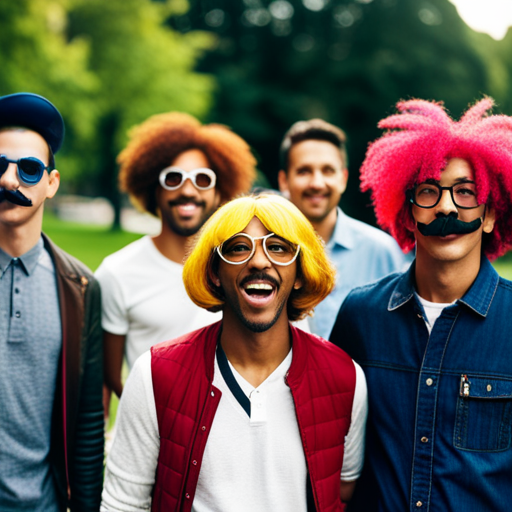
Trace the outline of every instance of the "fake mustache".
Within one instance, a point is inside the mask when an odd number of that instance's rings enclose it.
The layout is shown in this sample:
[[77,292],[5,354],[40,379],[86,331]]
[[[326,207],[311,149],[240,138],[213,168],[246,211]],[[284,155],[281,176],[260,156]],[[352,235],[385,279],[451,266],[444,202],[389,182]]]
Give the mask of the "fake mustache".
[[471,233],[479,229],[484,219],[480,217],[470,222],[464,222],[458,219],[456,213],[451,213],[447,216],[442,216],[437,218],[429,224],[426,224],[418,222],[417,225],[418,229],[423,236],[446,236],[454,234],[466,234]]
[[19,190],[11,191],[7,190],[3,187],[0,191],[0,202],[5,200],[17,205],[27,207],[32,207],[32,201],[21,193]]

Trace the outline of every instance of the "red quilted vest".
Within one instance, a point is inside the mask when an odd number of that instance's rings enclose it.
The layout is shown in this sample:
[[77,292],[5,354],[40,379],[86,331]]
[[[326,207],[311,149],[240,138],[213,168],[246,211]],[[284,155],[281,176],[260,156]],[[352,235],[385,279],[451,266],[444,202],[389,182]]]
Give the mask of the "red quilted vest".
[[[215,353],[221,322],[209,326],[171,341],[152,347],[152,376],[160,439],[160,447],[152,505],[152,512],[190,511],[194,496],[205,446],[221,395],[220,391],[212,385]],[[314,335],[308,334],[292,326],[293,359],[286,380],[291,390],[316,505],[317,512],[334,512],[344,510],[340,497],[340,474],[343,462],[344,442],[350,424],[356,377],[354,364],[348,355],[336,346]]]

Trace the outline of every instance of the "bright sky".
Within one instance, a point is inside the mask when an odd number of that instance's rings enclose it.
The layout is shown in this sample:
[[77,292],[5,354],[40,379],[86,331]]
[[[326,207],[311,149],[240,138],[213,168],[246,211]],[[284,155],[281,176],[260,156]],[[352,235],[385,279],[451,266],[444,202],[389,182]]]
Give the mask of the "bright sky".
[[512,26],[512,0],[449,0],[456,6],[460,16],[473,29],[480,32],[485,32],[492,36],[494,39],[499,40],[504,37],[509,26]]

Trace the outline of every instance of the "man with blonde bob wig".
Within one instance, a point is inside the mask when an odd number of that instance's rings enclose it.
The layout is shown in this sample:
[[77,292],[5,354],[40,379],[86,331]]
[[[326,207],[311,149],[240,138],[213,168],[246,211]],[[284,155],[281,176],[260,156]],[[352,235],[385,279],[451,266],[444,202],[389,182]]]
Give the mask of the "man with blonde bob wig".
[[421,511],[442,512],[461,511],[472,512],[509,510],[512,497],[512,361],[510,322],[512,307],[512,283],[500,277],[488,261],[505,253],[512,245],[512,117],[488,114],[494,100],[486,97],[470,108],[457,123],[450,118],[441,104],[416,99],[398,103],[398,113],[380,121],[379,126],[388,132],[369,147],[361,172],[362,190],[371,190],[379,225],[390,231],[404,250],[416,249],[416,258],[408,272],[388,276],[377,283],[353,290],[341,308],[330,339],[345,350],[364,368],[369,388],[368,451],[367,462],[350,510],[369,512]]
[[334,271],[313,228],[296,207],[276,194],[238,198],[220,208],[204,225],[184,268],[184,282],[191,299],[202,308],[223,312],[222,321],[156,346],[138,359],[127,382],[118,413],[118,432],[107,462],[102,511],[123,511],[125,502],[132,504],[129,510],[188,511],[259,512],[266,509],[284,512],[343,511],[362,467],[367,406],[365,379],[361,369],[341,350],[320,337],[302,331],[289,323],[309,313],[333,288]]

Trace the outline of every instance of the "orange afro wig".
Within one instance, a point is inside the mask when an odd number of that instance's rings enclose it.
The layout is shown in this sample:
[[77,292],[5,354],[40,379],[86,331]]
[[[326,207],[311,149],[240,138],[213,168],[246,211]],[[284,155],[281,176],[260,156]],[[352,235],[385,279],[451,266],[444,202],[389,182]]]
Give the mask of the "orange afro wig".
[[128,146],[117,156],[120,167],[119,179],[120,189],[128,193],[135,204],[151,214],[156,215],[155,191],[158,185],[159,172],[164,168],[170,166],[177,156],[190,149],[199,149],[206,155],[212,170],[217,174],[217,183],[216,187],[220,194],[222,203],[248,191],[256,177],[255,165],[256,161],[247,143],[227,127],[217,124],[202,125],[197,119],[185,113],[171,112],[153,116],[130,131]]

